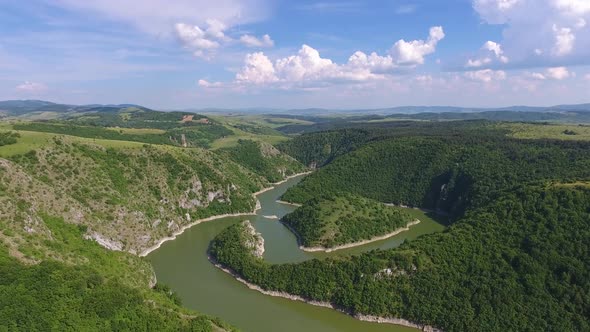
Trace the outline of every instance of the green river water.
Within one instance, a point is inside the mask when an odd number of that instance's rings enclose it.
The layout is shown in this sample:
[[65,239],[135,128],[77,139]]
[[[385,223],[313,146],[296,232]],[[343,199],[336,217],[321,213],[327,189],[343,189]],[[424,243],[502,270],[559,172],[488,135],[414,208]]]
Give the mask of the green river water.
[[182,299],[183,305],[199,312],[219,317],[244,331],[260,332],[321,331],[354,331],[373,332],[382,331],[399,332],[416,330],[396,325],[362,322],[331,309],[314,306],[301,302],[264,295],[248,288],[228,274],[214,267],[207,259],[206,251],[209,243],[217,234],[230,225],[248,219],[265,239],[265,259],[273,263],[295,262],[332,255],[355,254],[372,249],[397,247],[405,240],[410,240],[424,234],[441,231],[445,228],[418,210],[408,210],[422,221],[409,230],[389,239],[358,247],[330,253],[309,253],[300,250],[294,235],[275,219],[264,218],[273,215],[280,217],[294,210],[293,206],[282,204],[276,201],[288,188],[298,183],[304,176],[291,179],[258,196],[262,207],[255,216],[249,216],[220,219],[199,224],[187,230],[172,241],[168,241],[148,256],[155,270],[158,281],[171,287]]

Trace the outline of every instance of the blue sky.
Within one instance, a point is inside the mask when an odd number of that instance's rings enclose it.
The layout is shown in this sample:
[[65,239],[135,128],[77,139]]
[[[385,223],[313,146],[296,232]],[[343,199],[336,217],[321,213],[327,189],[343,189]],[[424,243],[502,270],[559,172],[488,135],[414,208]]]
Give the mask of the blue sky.
[[538,105],[590,102],[590,0],[380,0],[368,1],[204,0],[36,0],[22,1],[0,0],[0,99],[42,99],[67,103],[135,103],[161,109],[218,107],[227,108],[265,107],[278,108],[375,108],[408,105],[500,106],[521,104]]

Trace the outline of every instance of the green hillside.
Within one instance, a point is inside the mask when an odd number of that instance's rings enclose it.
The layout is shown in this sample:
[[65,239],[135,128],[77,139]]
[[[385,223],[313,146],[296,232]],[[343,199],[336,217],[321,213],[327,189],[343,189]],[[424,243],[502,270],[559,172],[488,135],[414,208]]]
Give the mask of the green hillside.
[[[35,265],[25,264],[10,256],[4,245],[0,245],[0,316],[0,330],[11,331],[122,331],[228,331],[233,329],[221,321],[181,308],[179,298],[165,286],[153,284],[155,280],[149,264],[133,255],[106,250],[93,241],[83,239],[84,227],[64,223],[62,219],[43,216],[43,220],[51,235],[51,239],[45,239],[44,244],[56,254]],[[2,222],[2,240],[6,241],[9,231]],[[67,261],[56,259],[57,255],[68,257]],[[37,237],[36,233],[30,233],[29,238]]]
[[316,247],[331,248],[341,245],[367,240],[390,233],[406,226],[416,219],[398,208],[387,206],[381,203],[352,194],[339,194],[341,195],[317,197],[310,200],[293,212],[283,217],[282,221],[295,231],[302,245],[306,247]]
[[[198,219],[216,215],[251,212],[257,205],[253,193],[304,169],[300,163],[262,142],[249,144],[243,152],[240,148],[216,152],[196,147],[184,148],[171,143],[152,139],[178,129],[159,129],[167,122],[177,125],[177,114],[145,117],[140,128],[109,128],[106,123],[83,123],[82,118],[72,122],[25,122],[0,125],[0,295],[0,330],[59,330],[92,331],[116,330],[139,331],[224,331],[234,329],[217,319],[207,317],[181,307],[179,299],[168,287],[157,284],[151,265],[138,254]],[[213,124],[197,123],[187,125],[178,130],[196,130]],[[264,168],[256,167],[262,161]]]
[[286,177],[304,171],[305,167],[301,163],[289,156],[282,153],[270,144],[264,142],[248,140],[239,140],[235,147],[220,149],[216,151],[257,174],[263,177],[272,183],[280,181]]
[[[309,206],[326,197],[348,193],[384,202],[429,208],[449,213],[453,224],[443,233],[426,235],[395,249],[372,251],[358,256],[306,261],[302,263],[272,265],[248,255],[234,234],[243,231],[236,227],[228,228],[211,243],[211,253],[218,262],[265,290],[284,292],[315,301],[327,302],[355,316],[364,315],[406,319],[450,331],[581,331],[590,329],[590,267],[588,239],[590,232],[590,192],[586,185],[590,178],[590,143],[583,141],[548,140],[507,138],[504,133],[486,125],[476,131],[445,133],[414,134],[401,137],[368,132],[374,139],[356,143],[353,150],[337,155],[323,167],[286,192],[283,199]],[[291,146],[303,147],[318,141],[318,133],[297,138]],[[302,229],[317,239],[317,229]]]

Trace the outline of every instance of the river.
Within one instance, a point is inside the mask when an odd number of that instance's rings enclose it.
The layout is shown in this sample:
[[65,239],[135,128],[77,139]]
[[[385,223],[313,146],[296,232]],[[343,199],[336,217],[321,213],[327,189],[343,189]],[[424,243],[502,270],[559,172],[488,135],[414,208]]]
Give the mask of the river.
[[331,253],[316,253],[304,252],[298,248],[295,236],[277,220],[265,218],[265,216],[283,216],[296,208],[276,201],[288,188],[298,183],[304,176],[293,178],[258,196],[262,207],[255,216],[225,218],[199,224],[187,230],[172,241],[167,242],[147,256],[154,268],[158,281],[171,287],[182,299],[183,305],[199,312],[218,317],[244,331],[260,332],[291,331],[351,331],[375,332],[380,331],[399,332],[416,330],[396,325],[362,322],[331,309],[313,306],[305,303],[264,295],[249,289],[226,273],[214,267],[207,259],[206,252],[209,243],[217,234],[230,225],[245,220],[250,220],[255,228],[262,234],[265,240],[265,260],[274,263],[299,262],[307,259],[347,254],[355,254],[372,249],[397,247],[407,239],[411,240],[420,235],[441,231],[445,227],[416,210],[408,210],[422,221],[407,231],[388,239],[359,247],[342,250]]

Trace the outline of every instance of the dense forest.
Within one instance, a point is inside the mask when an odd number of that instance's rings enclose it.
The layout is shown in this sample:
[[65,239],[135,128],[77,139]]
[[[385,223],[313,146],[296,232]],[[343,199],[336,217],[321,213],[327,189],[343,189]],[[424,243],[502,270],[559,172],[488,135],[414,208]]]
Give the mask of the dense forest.
[[408,110],[404,112],[381,115],[372,114],[366,115],[333,116],[285,115],[284,117],[313,122],[313,124],[289,124],[279,127],[278,130],[287,134],[299,134],[347,128],[370,127],[396,127],[402,124],[412,122],[428,126],[435,126],[449,122],[453,124],[460,124],[469,121],[512,122],[545,123],[562,123],[577,124],[590,122],[590,112],[585,108],[589,107],[585,104],[582,109],[556,109],[543,111],[539,110],[512,110],[508,109],[492,110],[465,110],[461,112],[454,111],[452,108],[447,110],[443,109],[436,111],[423,111],[416,113],[405,113],[414,110]]
[[18,133],[14,132],[0,132],[0,146],[3,146],[13,144],[17,142],[17,140],[20,136]]
[[212,242],[210,253],[223,265],[229,267],[247,280],[269,290],[282,291],[309,299],[329,302],[353,314],[368,314],[389,317],[400,317],[435,326],[447,331],[581,331],[590,329],[590,247],[587,240],[590,235],[590,190],[583,188],[572,189],[517,186],[499,197],[484,208],[474,210],[444,233],[428,235],[391,250],[370,252],[359,256],[321,261],[313,260],[297,264],[271,265],[249,254],[238,241],[241,230],[238,225],[227,229]]
[[331,163],[308,177],[299,185],[288,190],[282,198],[287,201],[302,203],[318,195],[340,192],[350,192],[383,202],[440,210],[450,214],[453,219],[460,217],[468,206],[475,207],[487,203],[497,191],[519,183],[551,180],[569,182],[590,177],[590,142],[546,141],[542,140],[526,141],[490,136],[469,136],[407,137],[384,139],[367,144],[352,152],[337,158]]
[[367,240],[390,233],[405,226],[415,218],[398,208],[389,206],[357,195],[343,193],[338,195],[316,197],[308,201],[293,212],[283,217],[282,221],[290,227],[297,235],[302,245],[306,247],[316,247],[331,248],[341,245]]
[[239,140],[235,147],[225,148],[216,151],[220,154],[228,157],[237,163],[244,166],[255,173],[265,178],[272,183],[278,182],[282,180],[287,176],[302,172],[306,169],[300,162],[282,153],[273,146],[267,143],[248,140]]
[[[307,261],[303,263],[272,265],[250,255],[244,250],[237,235],[242,231],[238,226],[227,229],[212,242],[210,252],[217,261],[263,289],[286,292],[312,300],[328,302],[353,315],[364,314],[387,317],[399,317],[451,331],[582,331],[590,329],[590,221],[590,143],[577,141],[529,140],[510,139],[481,127],[482,133],[394,136],[369,133],[373,138],[340,155],[285,194],[283,199],[301,203],[312,202],[319,197],[346,192],[385,202],[430,208],[449,213],[453,222],[445,232],[423,236],[396,249],[374,251],[357,256]],[[322,141],[316,135],[336,135],[329,132],[301,136],[288,144],[305,163],[329,155],[321,152],[311,157],[304,146]]]
[[[62,259],[49,258],[38,264],[26,265],[9,255],[6,247],[0,244],[0,331],[198,331],[233,330],[220,320],[205,316],[180,308],[180,300],[168,287],[157,284],[152,291],[147,285],[151,270],[146,263],[131,255],[107,250],[99,246],[96,242],[83,239],[86,226],[66,224],[61,218],[43,216],[53,236],[44,243],[55,252],[54,257],[68,257],[66,261]],[[3,228],[4,235],[10,234]]]

